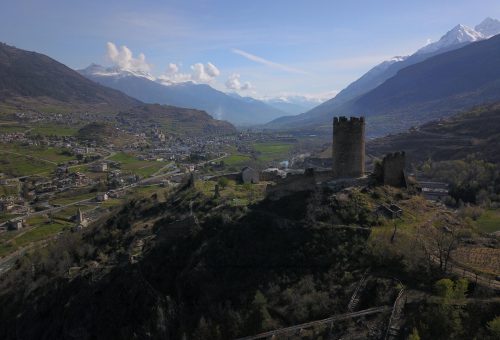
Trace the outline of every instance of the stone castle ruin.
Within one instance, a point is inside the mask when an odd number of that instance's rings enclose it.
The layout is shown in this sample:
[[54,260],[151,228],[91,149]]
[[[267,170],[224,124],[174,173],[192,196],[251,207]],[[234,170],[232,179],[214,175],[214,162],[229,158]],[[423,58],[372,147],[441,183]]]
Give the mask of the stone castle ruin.
[[385,156],[382,161],[383,183],[384,185],[388,185],[396,187],[407,187],[407,182],[405,169],[406,167],[406,156],[404,151],[400,152],[390,153]]
[[[276,183],[265,188],[270,199],[277,199],[293,192],[308,191],[313,190],[319,185],[326,186],[334,191],[338,191],[351,186],[367,186],[373,178],[365,175],[365,117],[335,117],[333,121],[333,132],[332,171],[317,171],[312,168],[305,169],[305,173],[295,174],[288,173],[285,177],[274,178],[263,173],[264,180],[271,180]],[[395,152],[385,156],[379,168],[377,177],[380,183],[396,187],[406,187],[408,182],[405,174],[406,162],[405,152]]]
[[356,178],[363,177],[365,172],[365,122],[364,117],[352,117],[348,119],[347,117],[335,117],[333,123],[333,149],[332,153],[333,163],[333,179],[348,178]]

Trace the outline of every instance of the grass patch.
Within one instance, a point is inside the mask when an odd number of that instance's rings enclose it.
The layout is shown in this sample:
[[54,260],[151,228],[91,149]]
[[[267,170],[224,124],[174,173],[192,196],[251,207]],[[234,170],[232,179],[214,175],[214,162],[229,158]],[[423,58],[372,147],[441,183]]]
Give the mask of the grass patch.
[[[237,206],[243,206],[258,202],[264,198],[265,194],[265,190],[267,183],[263,182],[256,184],[240,184],[230,180],[225,188],[220,188],[219,192],[222,199],[228,200],[230,205]],[[213,181],[197,181],[195,184],[197,190],[201,191],[205,195],[209,197],[214,197],[215,186],[217,182]]]
[[44,126],[39,126],[33,127],[33,128],[30,132],[35,135],[52,136],[75,136],[78,132],[78,128],[60,125],[42,125]]
[[492,233],[498,231],[500,231],[500,210],[489,209],[491,210],[487,210],[477,219],[476,224],[479,230],[486,233]]
[[252,159],[250,156],[239,154],[235,154],[227,157],[223,159],[225,165],[231,167],[242,167],[248,164]]
[[167,164],[169,162],[163,162],[140,160],[134,155],[129,153],[120,152],[108,159],[117,162],[121,163],[121,169],[127,171],[131,172],[143,178],[151,176]]
[[0,144],[0,171],[14,177],[27,176],[37,174],[43,174],[52,172],[56,168],[58,163],[63,163],[75,159],[75,158],[64,153],[62,148],[24,146],[17,144]]
[[49,204],[55,205],[62,206],[74,203],[80,201],[93,198],[96,196],[96,193],[83,193],[85,194],[70,195],[72,196],[64,197],[59,197],[51,200]]
[[69,223],[63,223],[59,222],[56,222],[45,224],[34,227],[18,237],[14,239],[14,243],[19,247],[24,246],[32,242],[36,242],[41,241],[53,236],[58,233],[71,226]]
[[261,161],[266,162],[280,160],[282,160],[287,157],[290,152],[294,146],[294,144],[288,143],[266,142],[260,143],[254,143],[253,146],[254,150],[258,152],[259,154],[257,158]]
[[0,172],[4,173],[13,177],[28,176],[36,174],[44,174],[49,173],[54,170],[56,166],[52,164],[42,161],[15,154],[1,153],[0,149]]
[[29,226],[29,229],[25,229],[18,231],[10,231],[0,234],[0,257],[11,253],[33,242],[37,242],[42,241],[54,236],[58,233],[72,226],[71,223],[59,220],[55,221],[56,220],[50,221],[44,216],[35,216],[28,219],[27,222]]
[[7,124],[0,124],[0,133],[3,134],[10,133],[23,132],[27,130],[29,128],[23,125],[6,123]]

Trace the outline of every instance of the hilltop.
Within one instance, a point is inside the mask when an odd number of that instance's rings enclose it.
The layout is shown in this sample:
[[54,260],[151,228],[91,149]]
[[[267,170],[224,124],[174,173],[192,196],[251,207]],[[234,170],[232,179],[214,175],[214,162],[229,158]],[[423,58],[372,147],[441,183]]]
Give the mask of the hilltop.
[[[64,114],[64,120],[69,121],[77,128],[87,124],[89,119],[103,123],[119,123],[121,128],[129,128],[133,125],[138,129],[161,126],[167,129],[174,134],[184,133],[195,134],[233,133],[237,130],[230,123],[214,119],[204,111],[168,106],[145,104],[118,91],[101,85],[90,80],[62,64],[42,54],[22,50],[0,43],[0,113],[17,113],[19,118],[26,120],[40,121],[44,120],[49,121],[53,124],[63,116],[57,118],[55,114]],[[103,131],[99,130],[91,132],[95,134]],[[122,142],[130,139],[126,137]]]
[[420,162],[429,159],[436,161],[463,159],[472,154],[483,160],[495,163],[500,163],[500,155],[498,151],[500,147],[500,103],[482,106],[461,114],[445,119],[432,121],[421,126],[399,134],[390,135],[370,141],[367,145],[368,154],[382,155],[393,150],[406,150],[411,161]]
[[[230,188],[223,188],[220,198],[212,198],[214,182],[183,186],[165,196],[155,195],[148,199],[132,200],[81,233],[65,233],[55,243],[23,258],[10,273],[0,279],[0,300],[2,304],[0,334],[4,340],[19,337],[58,338],[77,334],[79,338],[107,337],[120,338],[141,337],[211,339],[220,338],[229,339],[296,324],[346,312],[353,293],[361,285],[357,307],[361,310],[373,307],[392,306],[401,286],[396,277],[408,285],[409,304],[405,310],[403,334],[418,326],[422,336],[436,335],[437,340],[452,334],[464,339],[473,334],[487,335],[485,324],[494,317],[496,301],[477,303],[476,299],[461,300],[460,315],[451,314],[432,290],[435,281],[445,275],[427,260],[425,249],[434,252],[440,247],[432,242],[432,237],[442,237],[445,243],[452,241],[440,227],[444,223],[461,235],[459,247],[468,246],[461,239],[476,235],[473,229],[451,213],[406,192],[388,188],[353,188],[339,192],[327,190],[304,191],[286,195],[277,200],[259,199],[248,206],[234,206]],[[380,313],[352,323],[340,322],[334,327],[335,334],[371,338],[383,337],[389,315]],[[394,237],[393,221],[372,213],[383,202],[394,202],[403,207],[404,213]],[[309,337],[326,336],[330,330],[325,326],[306,331]],[[469,295],[493,296],[487,289],[476,291],[471,284]],[[417,248],[408,247],[418,233],[424,233]],[[436,322],[451,317],[453,322]]]
[[117,91],[92,82],[66,66],[49,57],[39,53],[26,51],[4,44],[0,42],[0,102],[4,108],[19,109],[33,109],[61,111],[88,111],[113,112],[119,109],[136,105],[140,102]]

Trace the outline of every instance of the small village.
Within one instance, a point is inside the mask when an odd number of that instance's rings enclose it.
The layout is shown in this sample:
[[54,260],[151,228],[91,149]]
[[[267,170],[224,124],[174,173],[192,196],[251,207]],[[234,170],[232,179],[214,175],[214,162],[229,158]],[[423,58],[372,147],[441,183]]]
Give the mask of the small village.
[[74,114],[68,123],[66,115],[34,113],[16,113],[17,119],[28,128],[4,126],[0,130],[0,152],[2,159],[0,166],[0,239],[4,242],[0,247],[0,256],[19,250],[35,242],[56,236],[66,229],[78,230],[102,216],[134,195],[147,195],[177,186],[191,173],[204,180],[216,180],[222,176],[245,183],[258,183],[260,178],[286,177],[288,173],[296,173],[302,171],[289,168],[290,161],[297,155],[293,148],[297,143],[293,137],[286,135],[246,132],[224,135],[174,135],[165,131],[159,126],[144,127],[131,130],[115,127],[116,131],[127,135],[127,143],[119,145],[120,139],[83,138],[73,126],[82,126],[83,122],[93,119],[92,114]]

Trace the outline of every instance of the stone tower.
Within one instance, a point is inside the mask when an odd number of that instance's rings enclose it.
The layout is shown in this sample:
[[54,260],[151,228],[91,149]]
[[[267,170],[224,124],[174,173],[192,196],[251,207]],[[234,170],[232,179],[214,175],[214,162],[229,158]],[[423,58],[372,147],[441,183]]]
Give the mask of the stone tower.
[[365,122],[364,117],[353,117],[349,118],[343,117],[335,117],[333,123],[333,178],[355,178],[364,176],[365,166]]
[[406,156],[404,150],[403,152],[399,152],[387,154],[383,159],[382,163],[383,171],[383,184],[392,186],[397,187],[406,187],[407,183],[406,182],[405,170],[406,166]]

